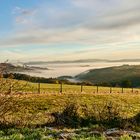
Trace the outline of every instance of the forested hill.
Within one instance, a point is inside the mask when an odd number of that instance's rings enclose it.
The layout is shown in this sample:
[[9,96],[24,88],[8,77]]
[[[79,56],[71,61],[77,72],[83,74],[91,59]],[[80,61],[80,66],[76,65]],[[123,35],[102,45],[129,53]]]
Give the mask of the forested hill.
[[114,84],[112,83],[117,84],[117,83],[119,84],[124,81],[126,81],[132,84],[132,86],[140,86],[140,65],[124,65],[120,66],[110,67],[98,69],[93,69],[82,73],[74,77],[78,80],[90,82],[96,84]]

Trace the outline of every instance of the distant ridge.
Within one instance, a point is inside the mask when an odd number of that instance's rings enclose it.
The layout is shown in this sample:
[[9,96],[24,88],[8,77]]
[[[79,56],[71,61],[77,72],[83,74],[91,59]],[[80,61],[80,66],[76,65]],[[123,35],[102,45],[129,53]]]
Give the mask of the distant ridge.
[[64,63],[81,63],[96,62],[109,62],[107,63],[112,62],[140,62],[140,59],[120,59],[116,60],[102,59],[83,59],[79,60],[74,60],[60,61],[33,61],[27,62],[24,64],[29,65],[36,65],[41,64],[39,65],[44,64],[52,64],[50,63],[54,64],[52,63],[58,63],[56,64],[61,63],[59,64]]
[[48,68],[37,67],[33,66],[29,66],[23,65],[24,66],[15,65],[11,63],[0,63],[0,69],[3,69],[7,72],[11,72],[11,73],[15,72],[19,73],[17,72],[26,72],[40,70],[48,70]]

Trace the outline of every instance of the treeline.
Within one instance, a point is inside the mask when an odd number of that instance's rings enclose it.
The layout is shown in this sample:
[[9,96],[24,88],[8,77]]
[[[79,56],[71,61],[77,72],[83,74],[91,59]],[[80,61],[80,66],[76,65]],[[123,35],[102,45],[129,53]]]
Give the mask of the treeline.
[[122,87],[127,88],[136,87],[140,87],[140,77],[135,77],[137,78],[128,79],[130,78],[118,81],[108,82],[101,82],[94,85],[98,86],[96,85],[100,86],[113,87]]
[[37,77],[24,74],[16,73],[13,73],[9,74],[4,74],[3,77],[6,78],[10,78],[18,80],[23,80],[35,83],[46,83],[55,84],[59,84],[63,83],[61,84],[77,85],[81,85],[94,86],[92,85],[97,86],[112,87],[126,87],[124,88],[139,87],[140,85],[140,79],[138,76],[136,79],[134,78],[127,80],[118,81],[114,82],[116,81],[112,82],[104,82],[96,83],[94,84],[88,81],[78,82],[72,82],[66,79],[56,78],[51,78]]
[[82,85],[80,84],[87,85],[94,85],[88,82],[77,82],[79,83],[72,82],[68,81],[70,80],[55,78],[51,78],[37,77],[24,74],[16,73],[10,73],[8,74],[4,74],[3,77],[6,78],[10,78],[18,80],[22,80],[31,82],[36,83],[46,83],[55,84],[59,84],[63,83],[61,84],[77,85]]
[[56,78],[51,78],[37,77],[24,74],[16,73],[12,73],[8,74],[5,74],[3,75],[5,79],[6,78],[12,77],[12,79],[21,80],[23,80],[35,83],[51,83],[56,84],[61,82]]

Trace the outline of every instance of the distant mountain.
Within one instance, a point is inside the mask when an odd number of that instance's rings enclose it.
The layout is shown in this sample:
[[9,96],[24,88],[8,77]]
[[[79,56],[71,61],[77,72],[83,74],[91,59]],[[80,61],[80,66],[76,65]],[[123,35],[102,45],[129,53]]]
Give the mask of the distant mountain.
[[75,79],[82,81],[90,82],[95,84],[108,83],[117,83],[117,82],[119,83],[123,81],[128,80],[132,82],[134,86],[140,86],[140,65],[124,65],[122,66],[110,67],[98,69],[95,69],[84,72],[76,76],[75,75]]
[[28,70],[30,69],[19,66],[16,66],[10,63],[0,63],[0,69],[6,72],[10,72],[21,71]]
[[24,66],[19,65],[15,65],[10,63],[0,63],[0,70],[3,70],[7,72],[18,72],[16,73],[21,72],[33,71],[40,70],[48,70],[48,68],[44,68],[31,66],[23,65]]
[[140,62],[140,59],[125,59],[115,60],[101,59],[82,59],[80,60],[76,60],[68,61],[70,60],[64,61],[37,61],[27,62],[24,64],[29,65],[36,65],[51,64],[55,64],[70,63],[82,63],[97,62],[109,62],[107,63],[112,62]]

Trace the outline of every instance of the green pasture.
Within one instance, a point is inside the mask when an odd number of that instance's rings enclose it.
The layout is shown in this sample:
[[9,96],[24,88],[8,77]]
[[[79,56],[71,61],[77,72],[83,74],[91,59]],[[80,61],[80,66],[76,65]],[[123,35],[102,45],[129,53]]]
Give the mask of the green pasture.
[[[4,96],[1,93],[1,98],[9,98],[8,104],[2,104],[0,109],[3,110],[3,106],[6,109],[8,105],[11,109],[6,113],[4,115],[0,120],[1,123],[0,140],[4,140],[8,139],[13,140],[22,140],[26,139],[30,140],[35,139],[41,140],[46,139],[56,140],[62,138],[60,134],[67,133],[72,133],[76,134],[69,139],[74,140],[84,139],[103,140],[107,139],[101,135],[101,136],[94,137],[93,134],[91,137],[91,132],[95,130],[96,132],[96,129],[100,131],[108,129],[109,126],[104,126],[96,121],[95,125],[92,121],[92,115],[95,115],[101,113],[101,115],[105,115],[104,112],[107,108],[104,106],[112,106],[112,113],[118,111],[114,114],[119,113],[121,118],[125,119],[125,123],[120,126],[126,125],[126,127],[130,129],[135,131],[139,131],[140,129],[139,125],[130,122],[127,126],[127,120],[131,120],[134,118],[140,113],[140,94],[136,93],[129,93],[128,91],[132,89],[123,89],[128,93],[113,93],[111,94],[106,92],[93,94],[92,90],[97,90],[96,87],[88,86],[83,87],[83,93],[80,93],[81,87],[77,85],[64,85],[63,93],[58,95],[61,85],[57,84],[42,84],[39,86],[45,88],[41,88],[40,94],[38,94],[38,84],[32,83],[26,83],[24,80],[18,83],[17,93],[24,93],[22,94],[11,94],[10,97]],[[51,115],[55,113],[59,114],[63,113],[67,106],[74,105],[79,108],[76,112],[79,118],[80,117],[90,122],[91,120],[91,124],[86,125],[86,130],[82,127],[74,129],[67,127],[60,127],[59,125],[51,126],[50,124],[54,122],[55,118]],[[101,87],[97,87],[101,89],[102,91],[109,90],[109,88]],[[122,90],[119,88],[113,88],[117,91]],[[27,85],[27,84],[31,85],[26,87],[22,85]],[[72,116],[64,116],[68,118]],[[75,90],[77,92],[72,92]],[[110,116],[111,114],[106,114]],[[23,90],[20,88],[23,87]],[[18,88],[20,89],[18,92]],[[91,118],[87,118],[91,116]],[[72,119],[72,123],[74,123]]]
[[9,79],[3,79],[5,80],[1,80],[0,89],[2,89],[4,91],[10,90],[11,92],[16,93],[35,93],[33,94],[42,93],[48,93],[57,94],[62,93],[73,94],[86,93],[84,94],[105,93],[103,94],[112,93],[140,93],[140,89],[138,88],[129,88],[111,87],[92,86],[76,85],[58,84],[40,83],[33,83],[25,81]]
[[132,117],[139,113],[140,111],[140,95],[138,94],[62,94],[46,94],[48,95],[42,94],[26,94],[15,100],[19,100],[21,105],[25,107],[30,108],[30,111],[33,113],[40,113],[41,116],[41,113],[43,118],[44,114],[44,113],[48,112],[51,113],[59,111],[61,112],[66,106],[68,104],[74,103],[79,105],[80,106],[87,106],[89,109],[95,105],[97,105],[102,108],[106,103],[110,103],[111,102],[120,108],[121,114],[126,117]]

